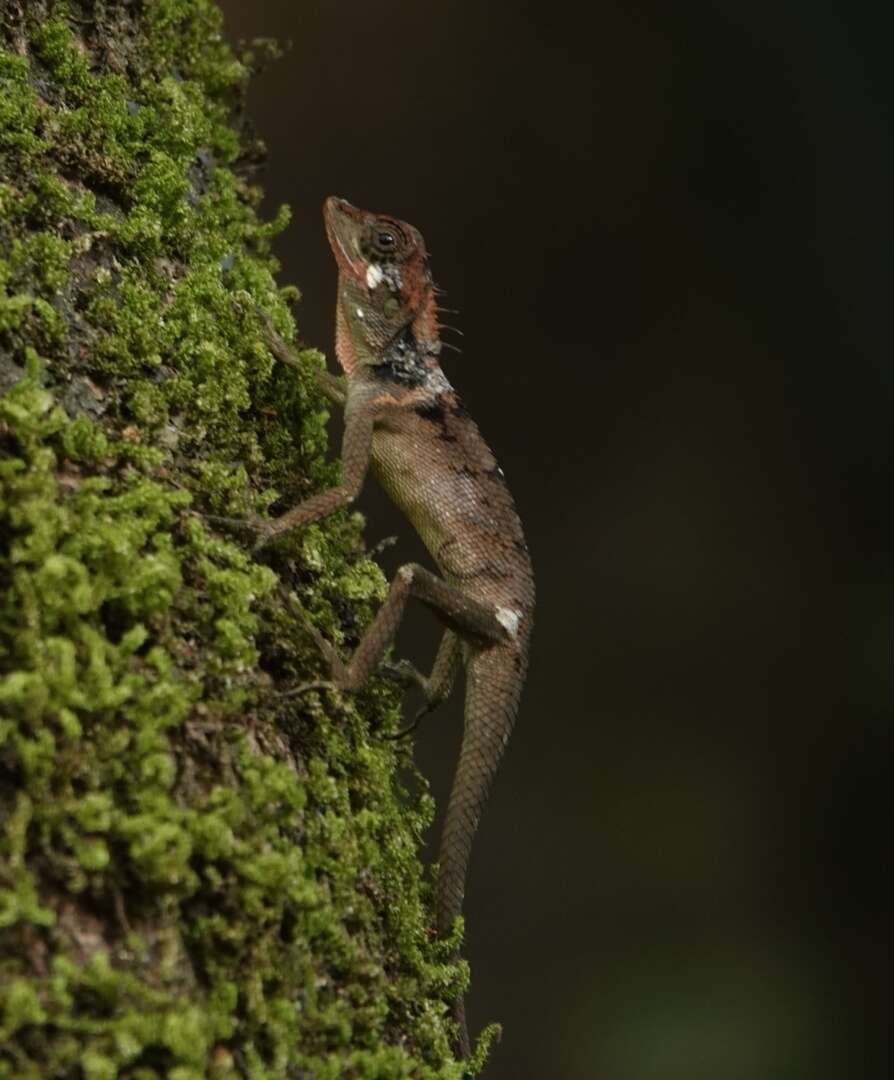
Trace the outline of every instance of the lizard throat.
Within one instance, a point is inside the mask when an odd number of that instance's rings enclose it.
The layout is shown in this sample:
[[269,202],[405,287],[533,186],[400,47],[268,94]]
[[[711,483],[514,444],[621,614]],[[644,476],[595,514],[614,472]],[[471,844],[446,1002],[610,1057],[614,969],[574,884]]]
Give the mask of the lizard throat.
[[420,342],[416,339],[411,326],[407,326],[385,349],[381,362],[375,366],[376,374],[383,380],[410,387],[426,386],[438,390],[446,388],[448,384],[439,364],[440,342],[436,340],[432,342]]

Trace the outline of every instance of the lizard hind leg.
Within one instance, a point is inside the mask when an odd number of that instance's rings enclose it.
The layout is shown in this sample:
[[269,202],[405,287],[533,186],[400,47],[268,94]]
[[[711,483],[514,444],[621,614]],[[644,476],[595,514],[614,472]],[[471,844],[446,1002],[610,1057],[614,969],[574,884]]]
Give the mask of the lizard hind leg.
[[[341,672],[333,672],[333,680],[340,689],[351,691],[361,687],[380,665],[386,649],[393,641],[400,624],[408,598],[415,596],[438,614],[455,636],[490,643],[506,640],[507,633],[493,606],[470,597],[461,589],[445,581],[418,564],[410,563],[399,568],[392,582],[388,595],[348,663],[343,665]],[[450,658],[455,646],[448,644],[444,662],[456,663]]]
[[383,665],[386,674],[408,688],[418,688],[422,693],[424,699],[411,724],[394,733],[382,736],[388,740],[395,740],[413,733],[424,717],[436,709],[449,697],[461,664],[462,652],[460,639],[452,629],[446,629],[443,635],[431,673],[426,677],[409,661],[403,660],[391,665]]
[[[321,642],[318,631],[315,636],[330,670],[330,684],[337,689],[350,692],[359,689],[378,668],[388,647],[393,642],[408,600],[413,595],[436,612],[453,634],[443,642],[433,673],[434,683],[428,682],[436,704],[447,683],[447,675],[455,675],[454,665],[458,664],[460,649],[458,638],[480,642],[493,643],[506,640],[507,630],[498,618],[493,606],[479,601],[417,564],[409,563],[399,568],[392,582],[388,595],[349,661],[345,664],[337,655],[330,642]],[[287,692],[290,696],[311,688],[311,683]]]

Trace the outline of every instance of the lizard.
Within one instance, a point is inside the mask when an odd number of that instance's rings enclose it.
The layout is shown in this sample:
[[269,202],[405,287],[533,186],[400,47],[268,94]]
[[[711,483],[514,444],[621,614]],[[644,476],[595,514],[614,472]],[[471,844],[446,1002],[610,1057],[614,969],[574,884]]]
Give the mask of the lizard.
[[[526,674],[535,596],[532,566],[519,518],[500,467],[439,365],[441,346],[436,295],[424,239],[416,228],[391,216],[362,211],[341,198],[329,197],[323,207],[326,234],[337,266],[336,353],[343,377],[319,372],[322,391],[344,409],[341,484],[309,497],[275,519],[252,518],[257,551],[281,535],[353,503],[370,469],[421,537],[440,573],[411,562],[398,568],[386,598],[347,664],[321,635],[315,635],[332,672],[329,682],[307,684],[298,691],[329,684],[346,691],[357,690],[378,668],[397,631],[408,599],[413,596],[437,614],[445,628],[431,673],[426,678],[406,660],[395,666],[407,685],[417,685],[424,697],[419,716],[446,700],[463,665],[466,672],[464,734],[441,837],[436,907],[438,935],[448,935],[461,912],[472,844],[494,776],[513,727]],[[458,1056],[468,1059],[471,1049],[462,996],[453,1003]],[[280,359],[288,359],[288,346],[273,333],[270,346]]]

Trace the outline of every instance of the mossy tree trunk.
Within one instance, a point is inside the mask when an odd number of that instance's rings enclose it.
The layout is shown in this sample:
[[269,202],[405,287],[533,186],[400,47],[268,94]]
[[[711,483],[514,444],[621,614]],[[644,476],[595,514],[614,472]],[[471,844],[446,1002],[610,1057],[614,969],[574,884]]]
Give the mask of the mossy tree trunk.
[[325,410],[310,377],[320,354],[302,351],[306,374],[278,366],[263,342],[264,317],[291,339],[290,291],[276,287],[270,242],[287,218],[262,223],[246,167],[252,155],[234,125],[250,61],[222,42],[220,16],[210,0],[0,0],[0,1078],[457,1077],[445,1006],[464,976],[430,935],[430,889],[417,855],[431,800],[402,790],[396,770],[410,767],[405,749],[376,736],[400,722],[394,692],[381,683],[351,701],[331,694],[281,698],[283,688],[319,674],[319,659],[301,628],[300,609],[332,639],[350,649],[385,593],[382,575],[363,553],[357,516],[342,515],[280,543],[263,566],[251,560],[244,543],[209,526],[203,514],[263,512],[334,481],[325,459]]

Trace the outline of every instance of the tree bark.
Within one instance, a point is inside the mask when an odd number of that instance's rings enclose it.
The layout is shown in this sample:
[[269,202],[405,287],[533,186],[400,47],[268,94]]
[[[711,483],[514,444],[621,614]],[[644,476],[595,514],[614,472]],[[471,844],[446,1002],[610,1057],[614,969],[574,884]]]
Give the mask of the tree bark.
[[311,377],[321,355],[304,348],[299,372],[277,365],[264,342],[264,318],[292,340],[291,290],[276,287],[270,243],[288,215],[261,222],[250,172],[258,150],[237,126],[251,53],[235,54],[222,39],[219,13],[211,0],[0,0],[0,1078],[457,1077],[446,1007],[466,975],[431,934],[431,887],[417,852],[433,810],[403,747],[379,736],[400,724],[397,696],[383,681],[353,699],[329,693],[281,697],[287,687],[320,675],[320,661],[301,618],[350,650],[384,595],[383,576],[363,552],[358,515],[343,514],[281,542],[261,566],[248,555],[248,541],[209,526],[205,515],[274,511],[334,480],[326,461],[325,408]]

